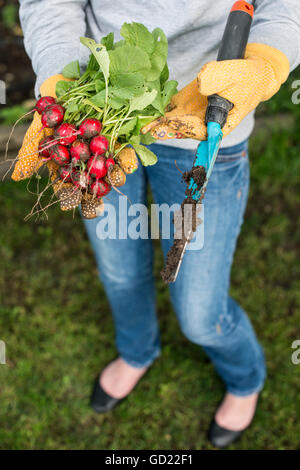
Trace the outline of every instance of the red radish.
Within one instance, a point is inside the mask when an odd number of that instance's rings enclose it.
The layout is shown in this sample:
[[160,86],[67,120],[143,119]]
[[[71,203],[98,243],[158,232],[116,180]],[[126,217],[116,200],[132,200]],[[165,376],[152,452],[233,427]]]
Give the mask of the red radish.
[[41,120],[43,127],[52,128],[57,126],[63,121],[64,117],[65,110],[61,105],[57,104],[53,104],[48,106],[43,110]]
[[76,164],[79,160],[84,161],[88,160],[90,156],[90,152],[88,144],[84,142],[79,140],[75,140],[75,141],[70,148],[70,152],[71,156],[74,161]]
[[91,181],[91,177],[86,171],[82,172],[77,171],[74,168],[71,174],[71,178],[74,185],[79,188],[83,189],[87,188]]
[[51,96],[45,96],[43,97],[42,97],[37,101],[34,109],[40,114],[44,111],[47,106],[55,104],[56,102],[55,98]]
[[55,131],[55,137],[59,138],[59,142],[63,145],[71,145],[76,139],[76,135],[77,131],[75,125],[64,122]]
[[39,146],[39,155],[45,158],[49,158],[50,154],[50,150],[52,146],[49,144],[52,142],[54,146],[55,142],[52,136],[47,136],[40,141]]
[[76,182],[79,181],[80,175],[80,171],[78,169],[72,168],[71,173],[71,178],[72,182]]
[[79,128],[79,134],[84,137],[89,139],[97,135],[101,132],[102,127],[102,123],[99,120],[91,118],[88,118],[82,122]]
[[65,182],[70,182],[72,181],[71,177],[71,173],[72,171],[70,167],[71,166],[66,165],[65,166],[61,166],[58,170],[58,174],[61,179]]
[[[13,126],[9,136],[6,143],[4,160],[6,160],[8,153],[8,148],[10,140],[14,132],[16,126],[25,116],[29,116],[29,114],[33,113],[36,111],[40,114],[42,114],[49,105],[54,105],[56,102],[55,98],[51,96],[44,96],[38,100],[37,101],[34,108],[29,111],[22,116],[17,119]],[[37,135],[42,131],[44,127],[52,127],[47,125],[50,118],[45,116],[43,120],[42,119],[43,124],[42,128],[38,131],[36,135]]]
[[[14,124],[11,131],[6,143],[4,160],[6,160],[8,154],[9,146],[10,141],[16,126],[24,117],[36,111],[42,115],[42,127],[31,140],[30,142],[46,127],[54,127],[58,124],[63,121],[64,112],[64,108],[61,106],[56,104],[55,105],[56,101],[53,97],[48,96],[40,98],[37,102],[36,105],[33,109],[26,113],[18,119]],[[47,111],[45,110],[51,106],[56,107],[53,112]],[[62,119],[60,115],[61,115],[62,113]]]
[[84,171],[83,174],[86,185],[86,187],[90,185],[92,181],[92,178],[88,172],[89,171]]
[[115,162],[113,158],[111,157],[110,157],[106,159],[105,164],[105,165],[107,169],[108,170],[110,166],[116,165],[115,164]]
[[102,179],[97,179],[91,186],[91,190],[95,197],[100,198],[104,196],[111,190],[111,186],[105,181]]
[[90,144],[90,148],[91,152],[95,155],[104,155],[108,149],[109,143],[108,139],[104,136],[103,135],[99,135],[92,138]]
[[107,169],[105,165],[106,160],[105,157],[101,156],[96,156],[92,155],[88,161],[87,166],[88,171],[91,176],[97,179],[102,178],[107,174]]
[[56,163],[61,166],[70,163],[70,155],[68,149],[64,146],[60,144],[55,144],[50,150],[50,158]]

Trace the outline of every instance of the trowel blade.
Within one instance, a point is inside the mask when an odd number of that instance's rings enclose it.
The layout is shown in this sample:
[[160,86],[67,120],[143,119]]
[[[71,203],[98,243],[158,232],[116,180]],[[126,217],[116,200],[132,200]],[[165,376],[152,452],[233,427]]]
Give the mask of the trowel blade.
[[[191,180],[190,187],[193,191],[192,196],[195,201],[199,201],[206,187],[212,172],[219,150],[223,135],[220,125],[211,121],[207,126],[208,140],[200,143],[198,147],[194,166],[204,166],[206,173],[206,179],[200,190],[197,190],[197,186],[193,180]],[[176,254],[177,258],[172,271],[173,272],[169,272],[167,279],[165,276],[165,282],[175,282],[188,244],[193,239],[195,226],[192,222],[192,218],[190,216],[184,224],[184,234],[182,238]],[[175,232],[182,228],[182,224],[180,216],[182,217],[182,208],[174,217]],[[197,219],[199,214],[198,207],[200,208],[201,204],[197,203]],[[200,221],[196,223],[196,227],[200,222]]]
[[212,122],[207,123],[208,142],[208,155],[209,165],[207,173],[206,185],[210,177],[218,154],[221,142],[223,137],[223,133],[221,127],[218,123]]

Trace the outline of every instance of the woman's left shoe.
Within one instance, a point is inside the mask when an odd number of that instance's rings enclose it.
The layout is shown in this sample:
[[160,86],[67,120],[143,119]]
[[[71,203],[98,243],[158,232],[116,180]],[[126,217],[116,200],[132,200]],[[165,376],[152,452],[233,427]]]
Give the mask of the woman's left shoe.
[[232,431],[224,428],[218,425],[214,418],[209,430],[208,437],[213,446],[220,449],[228,447],[231,444],[239,439],[247,428],[240,431]]
[[[250,395],[247,397],[236,397],[229,393],[227,393],[210,426],[208,434],[208,438],[214,447],[219,448],[223,448],[227,447],[239,439],[245,431],[251,424],[255,415],[259,394],[257,393]],[[227,407],[227,413],[228,411],[228,406],[237,413],[237,409],[244,417],[245,405],[249,414],[246,420],[244,429],[238,430],[231,430],[223,427],[217,423],[216,418],[218,415],[220,420],[220,411],[224,411],[224,406]],[[223,415],[223,422],[224,420],[224,413]]]

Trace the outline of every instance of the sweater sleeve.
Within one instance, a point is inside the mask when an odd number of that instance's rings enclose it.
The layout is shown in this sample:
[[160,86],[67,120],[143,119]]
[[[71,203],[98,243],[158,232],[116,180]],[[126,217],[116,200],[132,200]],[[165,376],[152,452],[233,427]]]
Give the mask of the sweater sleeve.
[[71,61],[80,59],[80,36],[84,36],[86,31],[85,8],[87,0],[20,0],[20,19],[24,37],[24,45],[27,53],[31,59],[33,68],[37,76],[35,92],[37,98],[40,92],[40,85],[49,77],[57,73],[61,73],[63,67]]
[[291,70],[295,69],[300,64],[300,9],[299,0],[256,0],[256,9],[253,24],[250,35],[249,42],[256,43],[263,43],[278,49],[286,55],[289,60]]

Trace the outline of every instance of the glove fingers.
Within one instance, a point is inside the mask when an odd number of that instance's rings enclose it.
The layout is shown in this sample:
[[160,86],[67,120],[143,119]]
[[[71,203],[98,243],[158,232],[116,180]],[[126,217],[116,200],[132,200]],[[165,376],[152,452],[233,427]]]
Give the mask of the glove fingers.
[[153,137],[159,140],[165,140],[177,138],[193,138],[197,140],[205,140],[207,135],[206,128],[204,121],[205,110],[201,113],[203,116],[191,114],[180,115],[169,117],[171,118],[165,117],[164,122],[151,129],[151,133]]
[[148,133],[150,131],[161,124],[165,122],[165,116],[158,118],[145,126],[141,129],[141,133],[144,134]]
[[178,133],[182,134],[185,138],[193,138],[199,140],[205,140],[207,135],[206,126],[204,122],[205,116],[205,110],[203,109],[198,115],[192,114],[185,114],[180,116],[176,116],[169,118],[167,118],[166,123],[169,127]]
[[185,137],[182,133],[174,131],[169,125],[165,124],[161,124],[152,129],[151,134],[155,139],[160,140],[178,139],[185,138]]
[[217,93],[219,94],[235,84],[241,81],[241,79],[245,77],[245,73],[249,74],[249,61],[244,60],[218,61],[211,62],[203,66],[198,76],[198,86],[200,94],[207,96]]
[[224,138],[225,137],[233,131],[240,123],[244,116],[241,115],[238,109],[234,108],[233,109],[229,114],[226,123],[222,130]]
[[195,79],[183,88],[176,94],[173,96],[170,105],[171,109],[176,107],[181,108],[183,108],[186,104],[194,101],[199,94],[197,81],[197,77]]
[[41,96],[52,96],[56,98],[56,86],[58,81],[73,81],[73,79],[70,79],[65,77],[61,74],[57,74],[50,77],[42,84],[40,88]]
[[[207,104],[207,100],[206,96],[201,96],[198,89],[197,79],[195,79],[186,86],[175,95],[174,95],[168,108],[172,110],[165,112],[165,116],[159,118],[147,125],[142,129],[142,133],[145,134],[155,128],[155,130],[152,134],[155,138],[158,133],[162,135],[158,139],[163,140],[170,138],[177,138],[174,135],[174,126],[168,123],[174,120],[177,121],[178,116],[190,115],[191,116],[195,114],[197,116],[204,117]],[[182,132],[184,138],[185,137],[184,132]],[[159,126],[164,125],[164,128]],[[188,133],[190,137],[190,130]]]

